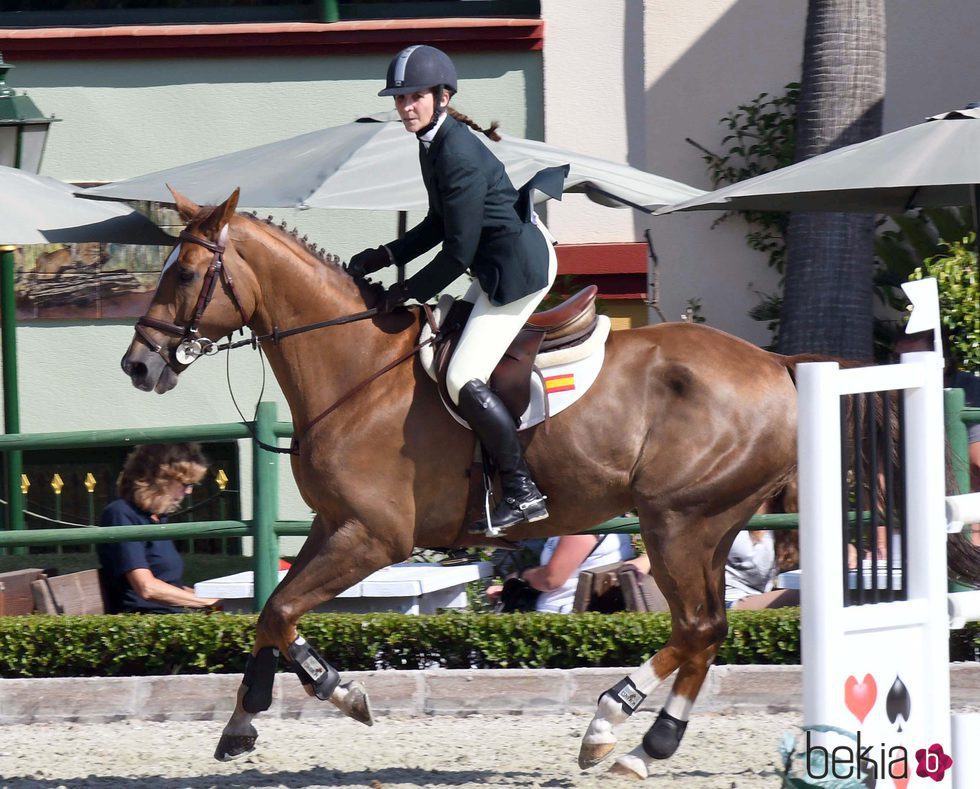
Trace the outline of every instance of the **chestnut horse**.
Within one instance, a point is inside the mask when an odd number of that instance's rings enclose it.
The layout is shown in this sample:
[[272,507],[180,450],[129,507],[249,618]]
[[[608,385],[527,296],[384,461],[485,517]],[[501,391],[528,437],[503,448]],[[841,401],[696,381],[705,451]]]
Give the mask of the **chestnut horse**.
[[[652,689],[676,672],[671,693],[641,746],[620,758],[613,770],[644,778],[651,759],[668,757],[676,750],[706,673],[727,632],[723,571],[731,542],[762,502],[794,475],[796,462],[796,393],[792,373],[796,363],[717,330],[689,323],[673,323],[615,332],[608,339],[602,373],[579,402],[551,420],[549,430],[532,428],[521,433],[535,479],[548,496],[549,519],[507,531],[510,539],[577,533],[635,507],[656,582],[669,603],[673,628],[667,645],[601,697],[581,744],[580,764],[588,767],[608,755],[615,746],[614,726],[625,721]],[[373,572],[409,557],[414,547],[460,546],[483,538],[467,537],[464,522],[475,437],[448,414],[434,385],[412,354],[421,323],[416,307],[264,342],[264,349],[290,407],[297,451],[290,459],[298,488],[316,516],[299,555],[260,613],[252,656],[289,652],[298,640],[297,619]],[[138,389],[163,393],[177,385],[178,375],[194,359],[177,349],[198,336],[219,338],[245,325],[260,335],[372,309],[377,297],[372,290],[280,228],[236,211],[238,191],[219,206],[202,208],[174,191],[175,204],[187,226],[121,365]],[[215,755],[222,760],[253,750],[257,734],[252,724],[257,706],[242,702],[251,686],[266,681],[248,671]],[[364,690],[353,685],[334,685],[328,698],[353,717],[370,722]],[[373,373],[404,356],[406,361],[342,399]],[[275,663],[266,662],[260,672],[272,673]]]

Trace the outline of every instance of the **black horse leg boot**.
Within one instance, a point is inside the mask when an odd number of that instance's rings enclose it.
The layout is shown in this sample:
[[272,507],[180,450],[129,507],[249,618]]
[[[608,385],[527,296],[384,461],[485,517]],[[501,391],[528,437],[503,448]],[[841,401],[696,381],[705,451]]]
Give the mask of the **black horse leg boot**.
[[524,459],[513,418],[497,395],[482,381],[475,379],[465,385],[459,394],[459,410],[497,465],[504,497],[491,514],[489,523],[483,518],[470,526],[469,533],[497,536],[509,527],[523,521],[536,521],[549,517],[544,497],[530,477],[530,472]]

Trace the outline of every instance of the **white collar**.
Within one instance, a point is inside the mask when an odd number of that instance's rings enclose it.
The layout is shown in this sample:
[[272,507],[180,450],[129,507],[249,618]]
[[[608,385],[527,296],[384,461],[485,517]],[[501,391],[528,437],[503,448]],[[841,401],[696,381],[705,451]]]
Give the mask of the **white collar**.
[[448,114],[444,108],[435,125],[427,132],[423,135],[419,136],[419,140],[425,147],[427,150],[439,129],[445,120]]

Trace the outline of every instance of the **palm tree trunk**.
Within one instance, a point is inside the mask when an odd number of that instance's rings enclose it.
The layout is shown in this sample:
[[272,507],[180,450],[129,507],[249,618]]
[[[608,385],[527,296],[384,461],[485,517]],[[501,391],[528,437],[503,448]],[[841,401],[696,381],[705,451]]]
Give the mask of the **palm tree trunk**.
[[[787,260],[779,348],[782,353],[814,352],[854,359],[872,358],[872,278],[874,218],[857,214],[797,212],[791,216],[787,233]],[[808,0],[801,96],[797,117],[796,158],[797,162],[819,154],[881,135],[885,74],[885,0]]]

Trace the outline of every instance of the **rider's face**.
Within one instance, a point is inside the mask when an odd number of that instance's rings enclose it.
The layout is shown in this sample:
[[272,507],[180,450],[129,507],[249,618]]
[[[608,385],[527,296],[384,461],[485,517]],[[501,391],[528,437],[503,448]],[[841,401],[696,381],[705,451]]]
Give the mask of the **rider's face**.
[[[394,96],[395,106],[406,130],[412,133],[416,133],[423,129],[431,122],[435,109],[435,92],[430,90]],[[442,91],[442,106],[444,107],[448,104],[449,98],[448,92]]]

